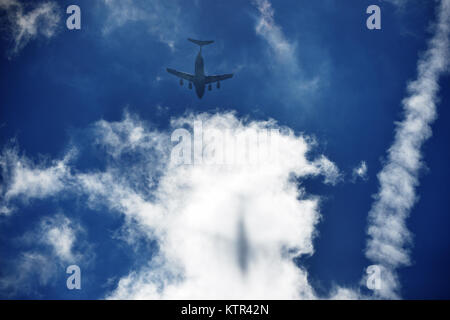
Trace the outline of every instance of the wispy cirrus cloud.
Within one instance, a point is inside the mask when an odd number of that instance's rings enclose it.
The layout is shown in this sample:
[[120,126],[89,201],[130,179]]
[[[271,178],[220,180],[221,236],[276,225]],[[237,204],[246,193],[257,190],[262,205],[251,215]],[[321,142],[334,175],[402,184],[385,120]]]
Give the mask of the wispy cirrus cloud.
[[108,34],[114,30],[132,22],[138,22],[142,23],[150,34],[163,43],[173,49],[176,41],[179,39],[180,33],[186,34],[187,23],[183,23],[181,5],[176,1],[157,1],[139,0],[135,1],[131,0],[103,0],[107,10],[107,18],[104,24],[103,33]]
[[78,264],[86,266],[93,261],[94,255],[89,244],[83,239],[82,235],[84,231],[80,224],[60,213],[55,215],[46,215],[31,229],[18,238],[12,239],[16,246],[20,249],[18,253],[7,261],[2,261],[2,277],[0,277],[0,295],[4,297],[15,297],[15,295],[31,294],[37,299],[40,295],[40,289],[53,283],[56,279],[64,277],[66,267],[71,264]]
[[296,41],[287,38],[282,28],[275,20],[275,12],[269,0],[254,0],[253,3],[258,11],[259,15],[256,20],[255,29],[256,34],[263,38],[268,43],[270,63],[273,67],[271,71],[273,75],[280,79],[279,82],[282,83],[282,87],[276,86],[278,96],[288,99],[290,103],[296,102],[307,93],[315,92],[321,85],[321,74],[317,74],[312,77],[306,77],[299,63],[298,44]]
[[3,261],[2,269],[3,273],[0,279],[0,293],[3,298],[12,298],[16,295],[28,293],[32,293],[34,297],[39,298],[39,291],[37,288],[46,286],[51,282],[55,274],[57,266],[44,254],[33,251],[26,251],[18,254],[16,258],[7,262],[7,266]]
[[18,0],[0,0],[0,14],[3,10],[7,19],[7,27],[10,31],[14,44],[10,55],[14,55],[18,53],[33,39],[40,37],[50,38],[54,36],[61,18],[59,11],[59,7],[57,3],[53,1],[42,2],[35,4],[33,1],[33,5],[25,4]]
[[254,3],[260,14],[257,21],[255,28],[256,33],[265,39],[274,53],[274,57],[278,60],[279,63],[286,64],[298,68],[297,61],[295,55],[296,47],[296,43],[289,41],[284,34],[281,27],[276,24],[274,17],[274,11],[271,4],[268,0],[256,0]]

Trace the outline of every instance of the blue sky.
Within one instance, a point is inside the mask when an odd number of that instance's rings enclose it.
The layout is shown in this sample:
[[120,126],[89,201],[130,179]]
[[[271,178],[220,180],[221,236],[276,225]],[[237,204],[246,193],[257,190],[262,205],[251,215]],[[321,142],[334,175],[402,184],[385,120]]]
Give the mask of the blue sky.
[[[183,216],[189,222],[208,214],[208,201],[220,203],[224,192],[233,202],[232,192],[248,194],[244,203],[250,239],[272,248],[272,243],[295,244],[299,240],[299,256],[280,259],[286,271],[278,281],[294,282],[306,275],[307,279],[295,295],[289,285],[260,284],[274,275],[260,271],[270,267],[255,260],[255,272],[247,275],[250,284],[241,286],[255,297],[272,297],[273,289],[283,297],[338,297],[344,288],[351,297],[378,297],[364,286],[365,267],[378,263],[386,269],[388,288],[380,294],[383,298],[428,299],[448,299],[450,294],[449,217],[450,205],[447,194],[450,179],[448,141],[449,74],[435,71],[439,86],[436,121],[431,121],[432,135],[419,149],[424,161],[411,175],[418,177],[414,201],[404,228],[390,230],[397,235],[409,229],[410,242],[405,234],[398,245],[411,261],[397,264],[384,257],[367,255],[369,216],[381,184],[376,174],[399,160],[389,158],[388,150],[395,142],[396,124],[405,119],[403,99],[409,96],[407,85],[418,78],[417,65],[424,60],[429,41],[437,32],[432,23],[438,19],[439,1],[320,0],[316,1],[75,1],[82,11],[81,30],[67,30],[65,9],[74,1],[59,1],[50,7],[28,38],[17,40],[17,11],[27,14],[44,4],[39,1],[14,1],[14,7],[1,0],[0,115],[1,173],[0,256],[0,298],[84,299],[154,297],[154,286],[162,297],[190,297],[191,291],[214,282],[214,273],[206,274],[202,260],[194,265],[169,244],[180,241],[168,227],[182,222],[155,218],[145,210],[156,211],[179,206]],[[271,119],[292,130],[294,137],[282,137],[287,146],[310,145],[309,153],[286,154],[288,165],[279,168],[283,175],[293,171],[297,179],[287,184],[306,194],[276,189],[279,177],[270,176],[258,184],[248,183],[248,189],[219,189],[235,180],[232,172],[214,171],[219,190],[203,199],[201,182],[179,177],[197,177],[195,170],[179,172],[167,167],[167,151],[173,145],[167,138],[176,126],[171,120],[196,118],[205,113],[205,127],[212,127],[229,112],[235,112],[227,125],[235,131]],[[165,71],[166,67],[192,73],[198,48],[186,38],[216,41],[203,49],[206,74],[235,73],[233,78],[223,82],[220,90],[207,91],[201,100],[186,86],[180,87],[177,79]],[[266,230],[272,222],[260,216],[251,226],[262,193],[273,186],[277,196],[270,200],[280,223],[280,234]],[[82,290],[67,290],[65,267],[77,263],[82,271]],[[375,3],[381,8],[382,30],[366,29],[366,8]],[[228,231],[218,226],[239,216],[216,209],[216,224],[205,229],[219,239]],[[316,199],[316,208],[298,217],[281,211],[298,198],[296,213],[308,199]],[[297,221],[302,228],[283,232],[282,221]],[[352,172],[364,162],[368,171],[360,176]],[[167,185],[191,185],[185,193]],[[224,298],[232,288],[216,285]],[[332,163],[332,168],[318,161],[322,155]],[[169,264],[179,258],[181,271]],[[305,216],[318,221],[303,225]],[[251,181],[261,178],[243,171]],[[292,259],[300,267],[298,272],[291,268]],[[182,237],[198,239],[186,230]],[[387,276],[395,271],[398,284]],[[206,288],[202,297],[214,297]],[[204,282],[191,284],[199,276]],[[141,202],[130,205],[137,196]]]

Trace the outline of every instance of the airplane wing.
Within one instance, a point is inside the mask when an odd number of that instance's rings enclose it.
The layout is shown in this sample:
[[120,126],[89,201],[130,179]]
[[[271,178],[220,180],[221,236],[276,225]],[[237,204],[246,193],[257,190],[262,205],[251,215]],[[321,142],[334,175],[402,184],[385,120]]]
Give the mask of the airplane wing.
[[173,69],[167,68],[167,71],[172,74],[180,78],[184,79],[188,81],[192,81],[194,80],[194,76],[190,74],[178,71]]
[[228,79],[233,77],[233,74],[225,74],[223,75],[219,75],[207,76],[205,80],[206,85],[207,84],[224,80]]

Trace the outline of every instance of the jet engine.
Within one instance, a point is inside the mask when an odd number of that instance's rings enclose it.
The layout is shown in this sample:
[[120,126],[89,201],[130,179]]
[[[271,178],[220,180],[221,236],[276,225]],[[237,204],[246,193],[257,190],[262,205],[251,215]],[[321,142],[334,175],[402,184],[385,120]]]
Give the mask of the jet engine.
[[180,85],[183,86],[183,79],[180,79]]
[[217,85],[217,89],[221,88],[220,87],[220,82],[218,80]]
[[190,81],[189,85],[189,89],[192,89],[192,83]]

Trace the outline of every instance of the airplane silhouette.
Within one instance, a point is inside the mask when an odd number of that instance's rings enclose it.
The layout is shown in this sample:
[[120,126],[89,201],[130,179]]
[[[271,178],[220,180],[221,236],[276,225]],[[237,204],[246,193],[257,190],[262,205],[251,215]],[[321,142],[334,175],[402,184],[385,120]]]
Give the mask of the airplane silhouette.
[[180,85],[183,85],[183,79],[189,81],[189,89],[192,89],[192,84],[194,84],[197,95],[200,99],[203,97],[205,90],[205,86],[208,85],[208,90],[211,91],[212,89],[211,83],[217,82],[217,88],[220,89],[220,81],[228,79],[234,76],[231,74],[216,75],[208,76],[204,74],[204,66],[203,57],[201,56],[202,46],[210,44],[215,41],[205,41],[195,40],[188,37],[188,40],[200,46],[200,50],[196,58],[195,65],[195,75],[190,74],[182,72],[170,68],[166,68],[168,72],[180,78]]

